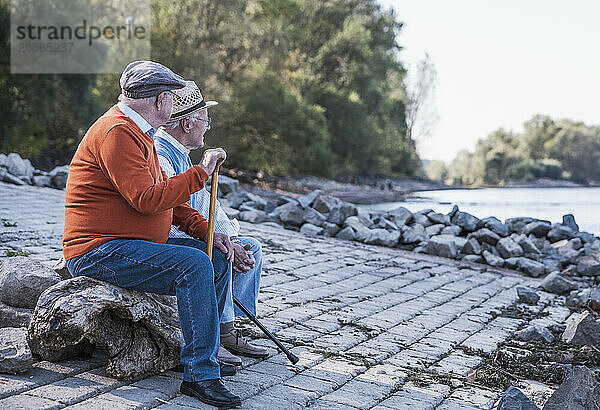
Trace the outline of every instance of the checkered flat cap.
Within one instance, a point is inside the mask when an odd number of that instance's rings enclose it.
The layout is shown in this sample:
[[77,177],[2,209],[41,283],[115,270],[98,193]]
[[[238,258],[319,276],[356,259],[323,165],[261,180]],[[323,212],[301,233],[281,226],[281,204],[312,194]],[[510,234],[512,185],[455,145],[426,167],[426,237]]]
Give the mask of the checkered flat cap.
[[165,91],[179,89],[183,88],[186,84],[185,80],[181,77],[162,64],[151,61],[142,60],[133,62],[128,65],[123,72],[120,79],[120,83],[122,90],[122,94],[127,97],[137,99],[155,96]]

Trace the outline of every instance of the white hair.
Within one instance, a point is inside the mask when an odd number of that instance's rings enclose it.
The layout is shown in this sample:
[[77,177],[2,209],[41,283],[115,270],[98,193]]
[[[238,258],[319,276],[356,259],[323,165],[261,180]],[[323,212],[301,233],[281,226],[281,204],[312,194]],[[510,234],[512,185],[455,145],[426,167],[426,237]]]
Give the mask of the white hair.
[[192,123],[198,121],[200,117],[199,113],[201,112],[197,111],[181,118],[169,120],[163,127],[167,130],[172,130],[178,127],[182,119],[188,118]]

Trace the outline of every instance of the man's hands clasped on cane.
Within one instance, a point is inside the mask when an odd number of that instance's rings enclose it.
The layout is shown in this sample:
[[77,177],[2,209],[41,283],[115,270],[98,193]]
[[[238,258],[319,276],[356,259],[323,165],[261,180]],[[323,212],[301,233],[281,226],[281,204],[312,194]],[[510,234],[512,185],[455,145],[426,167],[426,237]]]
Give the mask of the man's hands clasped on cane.
[[[225,254],[227,259],[230,263],[234,263],[235,252],[233,243],[231,242],[229,237],[225,234],[216,232],[214,234],[214,239],[213,245],[218,249]],[[208,234],[205,240],[206,242],[208,238]]]
[[240,241],[233,240],[233,246],[235,254],[233,264],[233,269],[238,272],[246,273],[254,267],[255,263],[254,257],[251,251],[250,252],[251,246],[250,244],[243,245]]

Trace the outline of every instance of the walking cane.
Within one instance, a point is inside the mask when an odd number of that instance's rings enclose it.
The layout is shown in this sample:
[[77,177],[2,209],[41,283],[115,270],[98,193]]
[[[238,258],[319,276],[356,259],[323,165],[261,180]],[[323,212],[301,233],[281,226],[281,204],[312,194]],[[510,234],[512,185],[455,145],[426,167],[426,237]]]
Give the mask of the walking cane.
[[[212,256],[214,237],[214,219],[218,184],[217,181],[220,164],[218,162],[212,175],[209,212],[207,246],[207,254],[212,261]],[[265,326],[261,324],[257,318],[250,312],[233,296],[233,301],[243,313],[263,331],[285,354],[292,364],[296,364],[299,360],[299,358],[288,350]]]

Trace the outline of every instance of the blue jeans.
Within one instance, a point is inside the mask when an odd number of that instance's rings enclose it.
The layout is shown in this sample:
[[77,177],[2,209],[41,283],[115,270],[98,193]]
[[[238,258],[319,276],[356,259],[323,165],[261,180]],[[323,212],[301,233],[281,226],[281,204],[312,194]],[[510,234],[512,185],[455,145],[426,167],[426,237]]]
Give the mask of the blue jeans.
[[184,381],[198,381],[220,378],[220,370],[216,359],[219,346],[219,318],[222,314],[228,289],[230,285],[229,263],[224,254],[215,248],[213,254],[213,263],[207,256],[205,243],[197,240],[177,239],[178,244],[168,243],[164,244],[132,239],[116,239],[101,245],[83,255],[67,260],[67,267],[73,276],[83,275],[108,282],[127,289],[160,294],[176,295],[180,322],[184,339],[184,345],[181,350],[180,360],[184,367]]
[[233,305],[232,293],[241,304],[253,314],[256,315],[262,268],[262,250],[260,242],[253,238],[247,237],[240,237],[239,239],[243,245],[250,244],[251,246],[250,250],[253,254],[255,261],[254,268],[245,273],[232,271],[232,276],[231,285],[227,293],[223,314],[221,317],[221,323],[226,323],[234,320],[234,315],[237,317],[245,317],[245,315],[238,307]]

